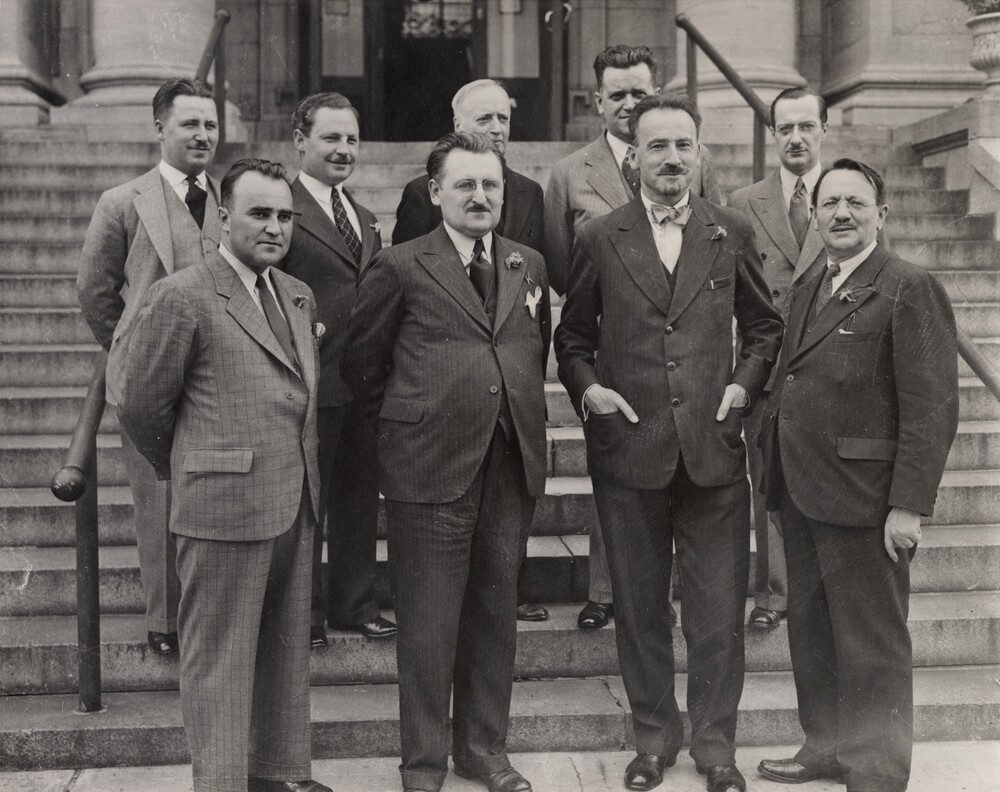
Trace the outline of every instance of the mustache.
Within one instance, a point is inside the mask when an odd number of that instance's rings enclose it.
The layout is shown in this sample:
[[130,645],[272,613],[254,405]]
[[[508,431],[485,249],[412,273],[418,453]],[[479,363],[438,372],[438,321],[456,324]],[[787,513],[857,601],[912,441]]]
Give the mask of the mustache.
[[832,231],[849,230],[853,230],[855,225],[851,224],[838,223],[833,225],[830,227]]
[[467,212],[487,212],[491,211],[490,206],[486,204],[475,203],[468,206],[466,209]]
[[329,160],[329,161],[335,164],[351,164],[354,162],[354,158],[350,156],[343,156],[339,155]]
[[656,174],[661,176],[678,175],[683,175],[689,172],[688,168],[682,165],[676,166],[665,166],[657,170]]

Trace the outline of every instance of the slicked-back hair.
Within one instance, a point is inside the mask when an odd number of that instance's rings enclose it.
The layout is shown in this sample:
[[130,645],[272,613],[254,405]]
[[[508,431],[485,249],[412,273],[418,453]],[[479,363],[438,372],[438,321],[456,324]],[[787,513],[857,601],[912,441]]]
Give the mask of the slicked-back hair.
[[315,120],[315,113],[322,108],[327,108],[335,110],[342,109],[347,109],[351,111],[360,125],[360,114],[347,97],[337,92],[326,92],[310,95],[301,101],[292,115],[291,120],[293,130],[300,130],[305,137],[309,137]]
[[885,202],[885,190],[884,181],[880,174],[872,167],[860,161],[846,157],[835,160],[830,167],[823,169],[818,179],[812,194],[811,202],[814,210],[816,209],[820,186],[827,175],[833,171],[840,170],[846,170],[860,173],[867,182],[873,187],[877,204],[882,206]]
[[253,158],[243,158],[235,162],[230,168],[221,181],[220,194],[220,203],[228,210],[232,210],[232,198],[235,185],[239,178],[249,172],[257,173],[267,178],[277,181],[282,181],[288,186],[287,172],[282,164],[268,160]]
[[635,144],[639,121],[642,115],[652,110],[661,109],[672,109],[684,111],[692,118],[696,129],[696,136],[700,134],[702,119],[695,103],[685,94],[677,92],[669,92],[647,96],[635,105],[629,117],[628,126],[631,139]]
[[819,113],[819,117],[822,124],[826,124],[828,116],[826,101],[822,96],[813,90],[807,87],[794,87],[783,90],[775,97],[770,107],[770,118],[771,128],[774,129],[776,124],[775,117],[776,106],[780,101],[798,99],[808,97],[814,97],[817,101]]
[[505,86],[500,82],[496,80],[487,78],[473,81],[464,85],[457,91],[452,100],[451,105],[454,115],[457,115],[462,104],[471,93],[478,90],[486,88],[499,88],[506,94],[508,93]]
[[164,121],[169,113],[177,96],[192,96],[201,98],[214,99],[214,92],[200,80],[185,78],[178,78],[166,81],[157,89],[152,102],[153,116],[154,120]]
[[649,47],[645,46],[614,45],[602,51],[595,59],[593,66],[599,91],[602,87],[604,73],[607,68],[627,69],[642,64],[646,64],[650,71],[653,83],[657,81],[658,65]]
[[495,151],[491,138],[484,134],[465,132],[451,132],[440,138],[433,147],[427,161],[427,172],[430,178],[440,183],[440,178],[443,171],[446,158],[451,151],[460,150],[476,153],[487,153],[495,155],[503,169],[505,160]]

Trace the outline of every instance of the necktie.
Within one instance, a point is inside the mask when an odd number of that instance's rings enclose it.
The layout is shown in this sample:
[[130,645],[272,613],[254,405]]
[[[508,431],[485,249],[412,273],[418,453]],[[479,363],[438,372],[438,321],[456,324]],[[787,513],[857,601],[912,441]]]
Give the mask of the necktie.
[[188,189],[185,198],[185,202],[192,216],[198,225],[199,229],[203,228],[207,197],[207,192],[197,184],[196,176],[190,175],[186,179],[188,185]]
[[336,188],[332,188],[331,200],[333,213],[336,226],[350,249],[356,264],[360,264],[362,251],[362,243],[349,220],[348,216],[339,192]]
[[475,241],[472,258],[469,267],[469,275],[472,283],[485,305],[488,304],[490,293],[493,288],[493,268],[490,262],[486,259],[483,242],[481,238]]
[[841,270],[840,264],[833,262],[829,262],[818,290],[815,303],[815,312],[817,317],[832,297],[832,284],[833,278],[839,274]]
[[682,207],[661,205],[653,202],[649,208],[654,220],[657,224],[662,225],[667,221],[671,221],[684,228],[690,216],[690,204],[686,204]]
[[638,195],[640,191],[640,178],[639,171],[632,166],[630,162],[630,156],[633,151],[632,147],[630,146],[627,154],[622,162],[621,169],[622,176],[632,192],[633,196]]
[[290,332],[288,325],[266,283],[263,275],[257,275],[256,285],[265,316],[274,335],[289,361],[297,368],[298,365]]
[[808,229],[809,216],[808,195],[803,181],[800,176],[796,182],[795,188],[791,197],[789,207],[789,220],[794,236],[799,247],[801,249],[804,240]]

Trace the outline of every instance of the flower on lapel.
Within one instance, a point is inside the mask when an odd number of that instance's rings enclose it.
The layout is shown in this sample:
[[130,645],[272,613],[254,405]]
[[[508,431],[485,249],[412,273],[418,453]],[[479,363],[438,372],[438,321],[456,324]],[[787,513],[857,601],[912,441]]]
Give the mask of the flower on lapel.
[[525,304],[531,318],[534,319],[536,316],[537,306],[543,295],[542,290],[540,286],[536,286],[533,292],[529,291],[526,295],[526,300]]
[[304,295],[295,295],[293,298],[293,302],[296,307],[301,308],[306,304],[308,298]]
[[514,251],[506,258],[504,263],[508,270],[514,269],[518,269],[524,261],[523,256],[518,251]]
[[848,289],[848,290],[838,293],[837,297],[841,302],[846,303],[854,303],[858,302],[858,297],[852,290]]
[[728,235],[726,228],[722,226],[717,226],[711,238],[711,241],[717,241],[725,239]]
[[380,223],[376,221],[376,222],[371,224],[370,226],[376,236],[381,236],[381,228]]
[[312,335],[316,341],[320,341],[326,331],[326,328],[324,324],[320,322],[316,322],[312,324]]

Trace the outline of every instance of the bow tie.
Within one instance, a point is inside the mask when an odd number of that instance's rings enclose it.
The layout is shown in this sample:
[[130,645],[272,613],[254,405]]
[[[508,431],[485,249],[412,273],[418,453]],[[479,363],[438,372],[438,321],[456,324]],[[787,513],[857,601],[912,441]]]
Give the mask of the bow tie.
[[654,220],[658,225],[662,225],[668,220],[673,222],[683,228],[686,224],[690,215],[690,204],[686,204],[681,207],[661,205],[653,202],[649,208]]

